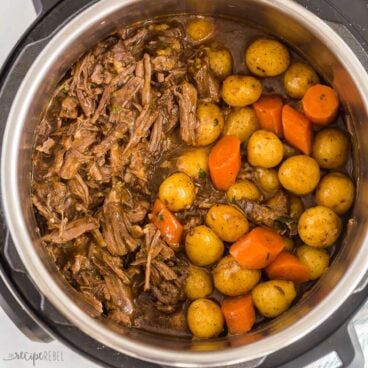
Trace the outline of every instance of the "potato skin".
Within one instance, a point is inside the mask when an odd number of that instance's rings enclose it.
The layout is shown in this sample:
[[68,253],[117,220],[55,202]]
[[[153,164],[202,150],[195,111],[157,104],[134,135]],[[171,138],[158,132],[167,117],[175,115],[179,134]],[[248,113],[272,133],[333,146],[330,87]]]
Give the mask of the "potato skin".
[[315,84],[319,84],[319,78],[313,68],[308,65],[300,62],[296,62],[291,64],[287,71],[285,72],[283,80],[285,90],[290,97],[297,99],[301,99],[304,95],[308,88]]
[[217,42],[213,42],[208,49],[206,47],[206,51],[208,58],[210,67],[215,76],[221,80],[222,80],[228,76],[232,73],[233,63],[233,59],[230,51],[225,47]]
[[354,192],[355,190],[354,185],[350,178],[343,174],[338,172],[330,173],[323,177],[317,188],[315,195],[317,204],[323,206],[327,207],[331,209],[336,213],[340,215],[344,214],[349,210],[352,205],[354,198]]
[[205,218],[206,223],[223,241],[230,242],[234,242],[240,238],[243,235],[248,232],[249,228],[248,220],[241,212],[231,205],[218,204],[211,207],[207,213]]
[[261,200],[262,196],[262,195],[257,186],[249,180],[245,179],[237,182],[231,186],[228,190],[226,194],[229,201],[231,202],[238,201],[244,199],[252,200],[253,201],[257,201]]
[[249,138],[255,131],[259,129],[259,124],[258,120],[254,111],[251,107],[245,107],[233,111],[229,114],[225,122],[223,133],[225,135],[234,135],[238,137],[241,142],[247,142]]
[[247,155],[248,161],[252,166],[256,166],[264,168],[271,168],[276,166],[282,161],[283,155],[283,146],[280,140],[274,133],[264,130],[258,130],[253,133],[248,142],[247,149]]
[[228,255],[221,260],[217,265],[213,271],[213,275],[215,287],[219,290],[222,294],[230,296],[237,296],[242,295],[247,293],[259,282],[261,275],[261,270],[250,270],[240,266],[236,260],[232,256]]
[[296,254],[300,261],[309,269],[310,273],[310,279],[313,280],[317,279],[327,270],[329,263],[329,257],[328,253],[325,249],[321,249],[312,247],[305,245],[299,246],[296,251]]
[[287,310],[295,298],[296,296],[296,291],[294,283],[290,281],[282,280],[273,280],[258,284],[252,291],[252,295],[253,301],[256,307],[260,313],[264,316],[269,318],[273,318],[279,315]]
[[220,306],[212,300],[208,299],[201,298],[196,300],[192,302],[188,309],[187,316],[188,327],[194,336],[205,339],[215,337],[219,335],[223,331],[224,325],[224,320],[222,312]]
[[298,224],[298,232],[300,237],[304,243],[312,247],[323,248],[331,246],[336,241],[340,234],[341,230],[341,219],[329,208],[322,206],[316,206],[307,209],[300,218]]
[[327,128],[318,132],[315,137],[312,148],[312,155],[317,161],[321,168],[328,169],[336,169],[345,165],[348,156],[349,144],[348,138],[345,135],[341,130],[334,128]]
[[278,178],[278,174],[276,170],[274,169],[269,169],[258,167],[255,170],[255,175],[257,182],[260,186],[262,190],[268,193],[272,193],[277,191],[280,187],[280,183]]
[[252,104],[257,101],[260,97],[262,93],[262,86],[261,82],[257,79],[251,76],[234,75],[230,75],[223,81],[222,90],[222,97],[225,102],[229,105],[235,107],[244,107]]
[[197,115],[198,125],[196,133],[196,146],[205,146],[210,144],[214,142],[221,134],[224,127],[224,120],[220,108],[215,104],[207,102],[203,102],[198,104],[196,115]]
[[304,211],[304,205],[303,201],[299,197],[292,195],[290,195],[289,198],[289,216],[295,220],[299,220],[300,217]]
[[189,37],[193,42],[198,43],[208,39],[212,36],[215,30],[215,26],[213,22],[209,20],[202,18],[197,17],[199,18],[194,18],[189,20],[186,26],[186,32]]
[[311,193],[316,187],[320,179],[320,169],[316,160],[306,155],[296,155],[298,156],[293,156],[283,162],[278,171],[278,175],[281,185],[287,190],[296,195],[301,196]]
[[261,38],[254,41],[247,49],[245,55],[245,62],[250,71],[254,74],[261,77],[273,77],[281,74],[288,68],[290,61],[290,57],[288,49],[283,44],[276,40],[264,38]]
[[207,150],[203,148],[196,149],[191,149],[187,150],[180,155],[176,161],[176,166],[179,171],[183,172],[189,176],[194,179],[204,179],[208,172],[208,154],[209,154]]
[[186,253],[191,262],[195,265],[200,266],[207,266],[216,262],[222,257],[224,250],[224,245],[221,239],[217,236],[215,232],[205,225],[201,225],[194,228],[191,232],[187,234],[185,241],[185,247]]
[[189,275],[186,280],[185,291],[186,295],[189,299],[193,300],[206,297],[212,293],[213,289],[213,285],[211,275],[206,269],[198,267],[192,265],[189,268]]
[[175,212],[180,210],[189,208],[192,204],[195,198],[196,193],[194,185],[189,176],[184,173],[175,173],[165,179],[161,184],[159,188],[159,197],[163,202],[170,210]]

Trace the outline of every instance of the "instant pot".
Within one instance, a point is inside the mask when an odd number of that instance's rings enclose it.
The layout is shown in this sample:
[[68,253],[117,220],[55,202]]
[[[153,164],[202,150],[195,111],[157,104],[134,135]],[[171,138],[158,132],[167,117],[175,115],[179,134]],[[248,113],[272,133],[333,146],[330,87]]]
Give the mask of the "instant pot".
[[[365,301],[368,291],[368,217],[366,211],[368,199],[368,137],[367,131],[368,117],[368,5],[365,0],[327,0],[323,1],[303,0],[103,0],[34,0],[40,15],[15,47],[0,72],[0,133],[2,137],[2,201],[0,241],[0,303],[13,322],[32,340],[46,342],[57,339],[80,354],[106,367],[228,366],[249,368],[254,367],[301,367],[335,350],[345,366],[364,367],[364,359],[355,333],[349,322]],[[189,13],[218,14],[253,21],[284,40],[302,53],[338,92],[344,106],[347,127],[353,138],[354,174],[358,184],[356,202],[336,256],[329,271],[295,307],[266,326],[248,335],[207,341],[194,341],[155,335],[131,329],[115,330],[90,317],[83,311],[85,306],[62,281],[50,264],[45,261],[42,247],[36,234],[29,196],[30,160],[35,130],[41,110],[61,76],[82,53],[117,27],[150,17],[185,12]]]

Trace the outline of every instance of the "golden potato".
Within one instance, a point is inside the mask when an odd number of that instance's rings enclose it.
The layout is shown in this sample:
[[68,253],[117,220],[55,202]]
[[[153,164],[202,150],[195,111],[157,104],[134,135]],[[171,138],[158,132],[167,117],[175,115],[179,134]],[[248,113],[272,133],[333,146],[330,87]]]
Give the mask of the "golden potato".
[[184,173],[175,173],[165,179],[161,184],[159,188],[159,197],[164,204],[172,211],[177,211],[189,208],[192,204],[195,198],[196,192],[195,187],[192,181],[188,175]]
[[296,99],[301,99],[304,95],[308,88],[315,84],[319,84],[319,78],[313,68],[306,64],[301,62],[297,62],[290,65],[283,78],[284,87],[288,95]]
[[298,233],[303,242],[310,246],[320,248],[328,247],[335,243],[339,236],[341,231],[341,219],[329,208],[322,206],[316,206],[308,209],[303,213],[298,222]]
[[298,156],[293,156],[283,162],[279,169],[278,173],[279,181],[284,188],[294,194],[300,196],[306,195],[312,192],[316,187],[320,179],[320,169],[315,159],[305,155],[296,155]]
[[288,252],[292,252],[294,248],[294,242],[291,238],[283,237],[284,248],[283,250]]
[[323,177],[317,188],[315,195],[317,204],[323,206],[327,207],[333,210],[337,214],[341,215],[347,212],[350,208],[353,202],[354,198],[354,192],[355,190],[354,185],[350,178],[345,175],[341,173],[336,172],[334,173],[330,173]]
[[261,82],[257,79],[251,76],[236,75],[232,75],[223,80],[222,91],[222,96],[224,101],[229,105],[235,107],[244,107],[248,105],[252,104],[257,101],[260,97],[262,93],[262,86]]
[[238,210],[234,207],[230,205],[219,204],[211,207],[207,213],[206,218],[206,223],[223,241],[230,242],[234,242],[240,238],[243,235],[248,232],[249,226],[247,218]]
[[210,273],[206,269],[198,267],[192,265],[189,268],[189,275],[186,280],[185,291],[186,295],[189,299],[193,300],[206,297],[212,293],[213,289],[212,279]]
[[252,43],[247,49],[245,55],[245,62],[250,71],[254,74],[261,77],[273,77],[281,74],[288,68],[290,61],[290,57],[288,49],[283,44],[276,40],[264,38],[260,38]]
[[231,202],[238,201],[244,199],[252,200],[253,201],[257,201],[261,200],[262,196],[262,195],[260,191],[256,185],[249,180],[245,179],[237,182],[231,186],[228,190],[226,194],[229,201]]
[[223,330],[224,326],[224,320],[222,312],[220,306],[212,300],[208,299],[201,298],[196,300],[192,302],[188,309],[187,318],[188,326],[193,335],[199,338],[204,338],[204,339],[218,336]]
[[215,30],[215,26],[213,22],[210,20],[197,17],[199,18],[194,18],[188,21],[187,25],[186,26],[186,32],[188,36],[193,42],[198,43],[208,39],[212,36]]
[[205,146],[210,144],[214,142],[221,134],[224,127],[224,120],[220,108],[215,104],[207,102],[203,102],[198,104],[197,110],[197,114],[198,126],[196,132],[196,146]]
[[226,47],[214,41],[206,51],[208,57],[209,63],[210,68],[216,77],[217,77],[221,80],[228,76],[232,73],[233,59],[230,51]]
[[213,275],[215,287],[219,290],[222,294],[230,296],[237,296],[242,295],[247,293],[259,282],[261,275],[261,270],[250,270],[240,266],[236,260],[230,255],[223,258],[217,265],[213,271]]
[[349,141],[347,135],[340,130],[335,128],[327,128],[318,132],[315,137],[312,148],[312,155],[317,161],[321,168],[328,169],[335,169],[344,166],[347,160],[349,147]]
[[247,147],[247,154],[248,162],[253,166],[258,166],[264,168],[271,168],[276,166],[282,161],[283,157],[283,146],[279,138],[273,133],[269,131],[263,130],[256,130],[249,139]]
[[196,149],[190,149],[185,151],[180,155],[176,161],[176,166],[179,171],[182,172],[195,179],[205,179],[208,173],[208,154],[209,154],[207,150],[202,148]]
[[310,279],[313,280],[317,279],[328,269],[329,261],[329,257],[328,252],[324,249],[320,249],[312,247],[305,245],[299,246],[296,251],[296,254],[300,261],[309,269],[310,273]]
[[286,311],[294,300],[296,296],[296,291],[294,283],[290,281],[282,280],[273,280],[258,284],[252,291],[252,295],[253,301],[256,307],[261,314],[266,317],[271,318],[275,317]]
[[304,205],[303,201],[299,197],[292,195],[290,195],[289,198],[289,216],[295,220],[299,220],[300,217],[304,211]]
[[222,256],[224,251],[224,245],[221,239],[217,236],[215,232],[205,225],[201,225],[196,227],[189,232],[186,237],[185,242],[185,250],[188,257],[192,263],[198,266],[207,266],[214,263],[219,260]]
[[268,193],[272,193],[276,191],[280,188],[280,184],[277,171],[274,169],[269,169],[258,167],[255,170],[255,175],[257,182],[260,186],[262,190]]
[[229,114],[225,122],[223,133],[225,135],[234,135],[238,137],[241,142],[246,142],[249,138],[255,131],[259,129],[259,123],[253,108],[249,107],[245,107],[233,111]]

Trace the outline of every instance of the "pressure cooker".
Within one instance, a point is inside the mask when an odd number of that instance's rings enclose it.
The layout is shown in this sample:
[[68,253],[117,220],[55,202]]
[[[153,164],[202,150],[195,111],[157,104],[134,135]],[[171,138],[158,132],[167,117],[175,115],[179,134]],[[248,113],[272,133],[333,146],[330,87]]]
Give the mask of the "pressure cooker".
[[[344,365],[363,366],[362,354],[358,347],[353,329],[349,328],[349,321],[365,300],[368,290],[368,217],[366,213],[368,202],[368,133],[368,63],[366,39],[368,34],[351,21],[354,15],[368,19],[366,1],[357,1],[351,6],[345,1],[344,13],[335,5],[341,1],[243,0],[52,0],[35,0],[40,12],[37,19],[15,47],[0,73],[0,132],[2,136],[1,173],[1,187],[2,201],[0,243],[0,301],[4,309],[28,337],[40,341],[59,340],[86,357],[108,367],[142,367],[169,366],[200,367],[225,366],[248,367],[299,367],[331,351],[337,351]],[[287,313],[250,334],[203,341],[163,336],[133,329],[115,330],[85,313],[86,305],[74,295],[49,262],[37,234],[30,196],[30,162],[34,141],[34,133],[42,110],[56,84],[74,61],[87,50],[118,27],[154,17],[181,13],[229,16],[259,26],[280,38],[303,55],[338,93],[343,105],[346,125],[353,138],[354,175],[357,181],[356,199],[347,228],[340,242],[340,249],[329,270],[302,300]]]

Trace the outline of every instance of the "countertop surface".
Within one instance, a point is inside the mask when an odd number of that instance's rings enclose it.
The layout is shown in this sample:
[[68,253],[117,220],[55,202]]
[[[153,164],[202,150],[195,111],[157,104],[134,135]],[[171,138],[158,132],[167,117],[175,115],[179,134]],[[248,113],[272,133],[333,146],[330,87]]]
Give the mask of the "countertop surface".
[[[49,343],[40,343],[32,342],[23,335],[0,308],[0,368],[26,368],[34,366],[40,368],[64,368],[68,367],[89,368],[94,368],[98,366],[75,353],[60,343],[56,341]],[[8,53],[21,35],[31,23],[36,16],[36,14],[31,0],[0,0],[0,67],[5,60]],[[353,322],[365,355],[366,363],[365,367],[368,367],[368,302],[356,316]],[[316,362],[311,364],[306,368],[333,368],[342,366],[336,354],[333,353]],[[42,353],[43,360],[32,361],[32,358],[39,353]],[[133,367],[121,367],[124,368],[135,368]],[[354,368],[364,368],[362,367],[351,367]]]

